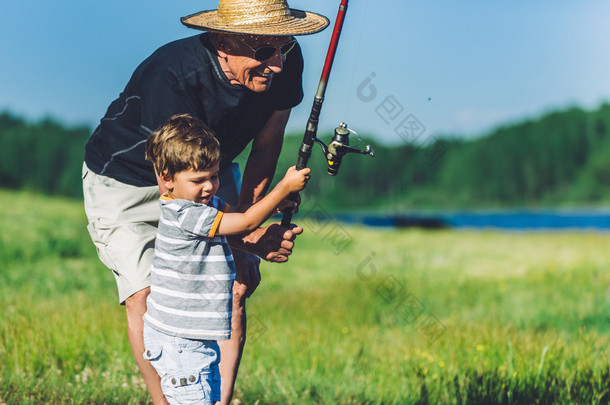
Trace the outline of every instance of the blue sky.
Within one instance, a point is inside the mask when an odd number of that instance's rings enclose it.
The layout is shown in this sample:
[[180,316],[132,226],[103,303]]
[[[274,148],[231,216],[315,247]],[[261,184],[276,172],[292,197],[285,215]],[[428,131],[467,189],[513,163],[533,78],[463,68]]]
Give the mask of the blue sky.
[[[373,134],[386,142],[402,142],[407,135],[422,135],[420,139],[441,134],[472,136],[481,134],[494,126],[537,115],[549,110],[574,105],[591,108],[610,100],[610,54],[606,45],[610,39],[610,2],[602,0],[556,1],[545,0],[502,2],[478,1],[431,1],[351,0],[321,116],[320,130],[330,130],[343,120],[358,132]],[[161,44],[196,33],[179,24],[179,17],[202,10],[217,8],[217,1],[108,0],[101,2],[31,0],[25,1],[4,1],[0,24],[0,107],[32,119],[51,116],[70,124],[95,125],[113,99],[120,93],[135,67]],[[307,61],[304,81],[305,100],[294,110],[288,128],[302,134],[318,82],[331,33],[328,29],[318,35],[299,37]],[[291,0],[290,6],[326,14],[334,24],[339,0]]]

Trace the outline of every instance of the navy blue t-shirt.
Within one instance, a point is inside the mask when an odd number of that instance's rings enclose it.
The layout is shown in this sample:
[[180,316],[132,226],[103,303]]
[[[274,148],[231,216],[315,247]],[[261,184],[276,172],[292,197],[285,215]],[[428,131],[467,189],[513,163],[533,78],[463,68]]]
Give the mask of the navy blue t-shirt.
[[288,54],[281,73],[274,75],[270,89],[262,93],[256,93],[241,85],[232,85],[222,71],[208,32],[164,45],[138,66],[124,90],[110,106],[86,145],[85,162],[92,172],[110,177],[127,184],[138,186],[151,186],[157,184],[152,163],[145,160],[145,145],[147,138],[152,131],[164,124],[169,117],[175,114],[187,113],[202,120],[214,131],[220,143],[222,155],[221,168],[226,167],[260,131],[274,111],[289,109],[299,104],[303,97],[302,82],[303,60],[299,44]]

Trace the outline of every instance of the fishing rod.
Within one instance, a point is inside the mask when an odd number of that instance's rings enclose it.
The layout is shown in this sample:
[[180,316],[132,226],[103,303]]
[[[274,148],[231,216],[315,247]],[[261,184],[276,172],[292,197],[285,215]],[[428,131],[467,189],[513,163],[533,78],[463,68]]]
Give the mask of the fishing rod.
[[[352,132],[345,123],[341,123],[335,130],[331,142],[327,145],[317,137],[317,132],[320,113],[331,69],[334,59],[348,4],[348,0],[341,0],[338,12],[317,91],[315,95],[313,104],[307,124],[302,143],[300,147],[296,166],[297,170],[301,170],[306,167],[311,153],[314,142],[320,145],[328,163],[328,174],[334,176],[337,174],[342,161],[343,156],[348,153],[354,153],[367,154],[373,157],[374,153],[370,145],[366,145],[365,150],[360,150],[349,146],[349,133]],[[283,212],[281,226],[288,228],[290,225],[292,217],[292,208],[286,208]]]

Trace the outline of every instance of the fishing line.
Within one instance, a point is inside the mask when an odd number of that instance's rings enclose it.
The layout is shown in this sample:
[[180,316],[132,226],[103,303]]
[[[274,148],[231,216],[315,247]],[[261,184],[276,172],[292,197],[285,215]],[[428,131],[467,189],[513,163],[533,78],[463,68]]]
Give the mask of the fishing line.
[[354,147],[355,147],[359,146],[362,141],[362,139],[360,135],[355,131],[349,128],[345,128],[349,131],[354,134],[358,137],[358,143],[355,145],[351,145]]
[[368,13],[369,5],[371,0],[366,0],[364,7],[364,11],[362,14],[362,21],[360,25],[360,34],[357,47],[356,56],[353,64],[354,66],[350,87],[348,94],[348,97],[344,114],[344,117],[346,117],[351,103],[352,95],[356,73],[357,67],[357,63],[359,59],[362,45],[362,41],[365,30],[363,29],[365,20]]

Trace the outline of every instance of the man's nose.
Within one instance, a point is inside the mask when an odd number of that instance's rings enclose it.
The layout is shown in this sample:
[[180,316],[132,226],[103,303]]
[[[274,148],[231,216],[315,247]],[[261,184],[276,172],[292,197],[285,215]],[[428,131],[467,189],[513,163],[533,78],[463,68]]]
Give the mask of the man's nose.
[[286,59],[286,55],[281,54],[280,48],[277,48],[275,53],[266,61],[267,66],[275,73],[280,73],[283,69],[283,64]]

